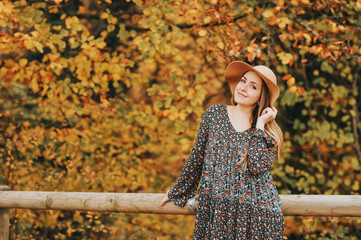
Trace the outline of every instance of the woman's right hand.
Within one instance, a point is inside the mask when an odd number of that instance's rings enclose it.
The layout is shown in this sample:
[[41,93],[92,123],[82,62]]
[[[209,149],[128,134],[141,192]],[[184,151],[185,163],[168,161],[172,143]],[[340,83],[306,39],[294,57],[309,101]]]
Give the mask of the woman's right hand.
[[168,195],[169,191],[170,190],[168,190],[165,197],[160,201],[160,206],[162,206],[167,202],[169,201]]

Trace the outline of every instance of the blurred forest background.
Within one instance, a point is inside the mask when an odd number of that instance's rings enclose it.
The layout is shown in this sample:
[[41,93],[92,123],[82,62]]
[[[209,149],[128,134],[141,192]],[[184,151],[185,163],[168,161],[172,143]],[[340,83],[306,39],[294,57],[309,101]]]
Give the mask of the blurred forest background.
[[[360,74],[361,70],[361,0],[188,0],[128,0],[124,1],[106,0],[21,0],[17,1],[1,0],[0,5],[0,184],[9,186],[12,190],[153,193],[165,193],[174,183],[194,143],[201,117],[207,107],[215,103],[229,104],[231,95],[223,76],[226,65],[233,60],[242,60],[254,65],[269,65],[277,74],[281,93],[276,105],[279,111],[277,119],[285,135],[284,157],[275,163],[272,172],[280,194],[360,194],[361,168]],[[190,239],[193,232],[194,216],[48,211],[11,210],[11,239]],[[361,218],[285,217],[285,235],[290,239],[361,239]]]

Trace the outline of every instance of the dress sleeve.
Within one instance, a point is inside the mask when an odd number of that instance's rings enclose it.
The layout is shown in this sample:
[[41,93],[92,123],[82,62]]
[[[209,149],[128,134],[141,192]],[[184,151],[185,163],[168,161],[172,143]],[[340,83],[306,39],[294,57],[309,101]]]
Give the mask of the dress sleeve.
[[202,118],[195,144],[185,164],[182,169],[181,173],[174,186],[170,189],[168,193],[168,197],[176,206],[183,207],[186,205],[188,199],[192,198],[196,193],[201,176],[202,172],[204,155],[208,139],[208,135],[209,119],[210,115],[209,112],[210,108],[208,108]]
[[270,149],[275,147],[274,141],[263,129],[256,128],[254,131],[250,141],[248,153],[248,171],[255,175],[260,174],[266,171],[271,169],[273,162],[276,157],[278,152],[277,149]]

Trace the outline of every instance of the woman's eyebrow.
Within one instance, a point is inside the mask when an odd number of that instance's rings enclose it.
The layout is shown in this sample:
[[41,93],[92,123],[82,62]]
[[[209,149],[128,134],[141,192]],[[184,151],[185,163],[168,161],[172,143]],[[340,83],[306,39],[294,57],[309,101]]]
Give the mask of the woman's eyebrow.
[[[250,82],[253,83],[256,85],[257,85],[257,83],[253,81]],[[244,78],[248,81],[248,79],[244,76],[241,77]]]

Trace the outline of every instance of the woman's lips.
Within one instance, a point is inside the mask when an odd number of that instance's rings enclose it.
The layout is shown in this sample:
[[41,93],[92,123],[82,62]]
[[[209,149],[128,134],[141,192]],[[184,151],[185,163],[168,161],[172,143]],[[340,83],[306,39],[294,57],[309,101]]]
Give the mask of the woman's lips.
[[248,97],[243,94],[239,92],[238,93],[238,94],[244,97]]

